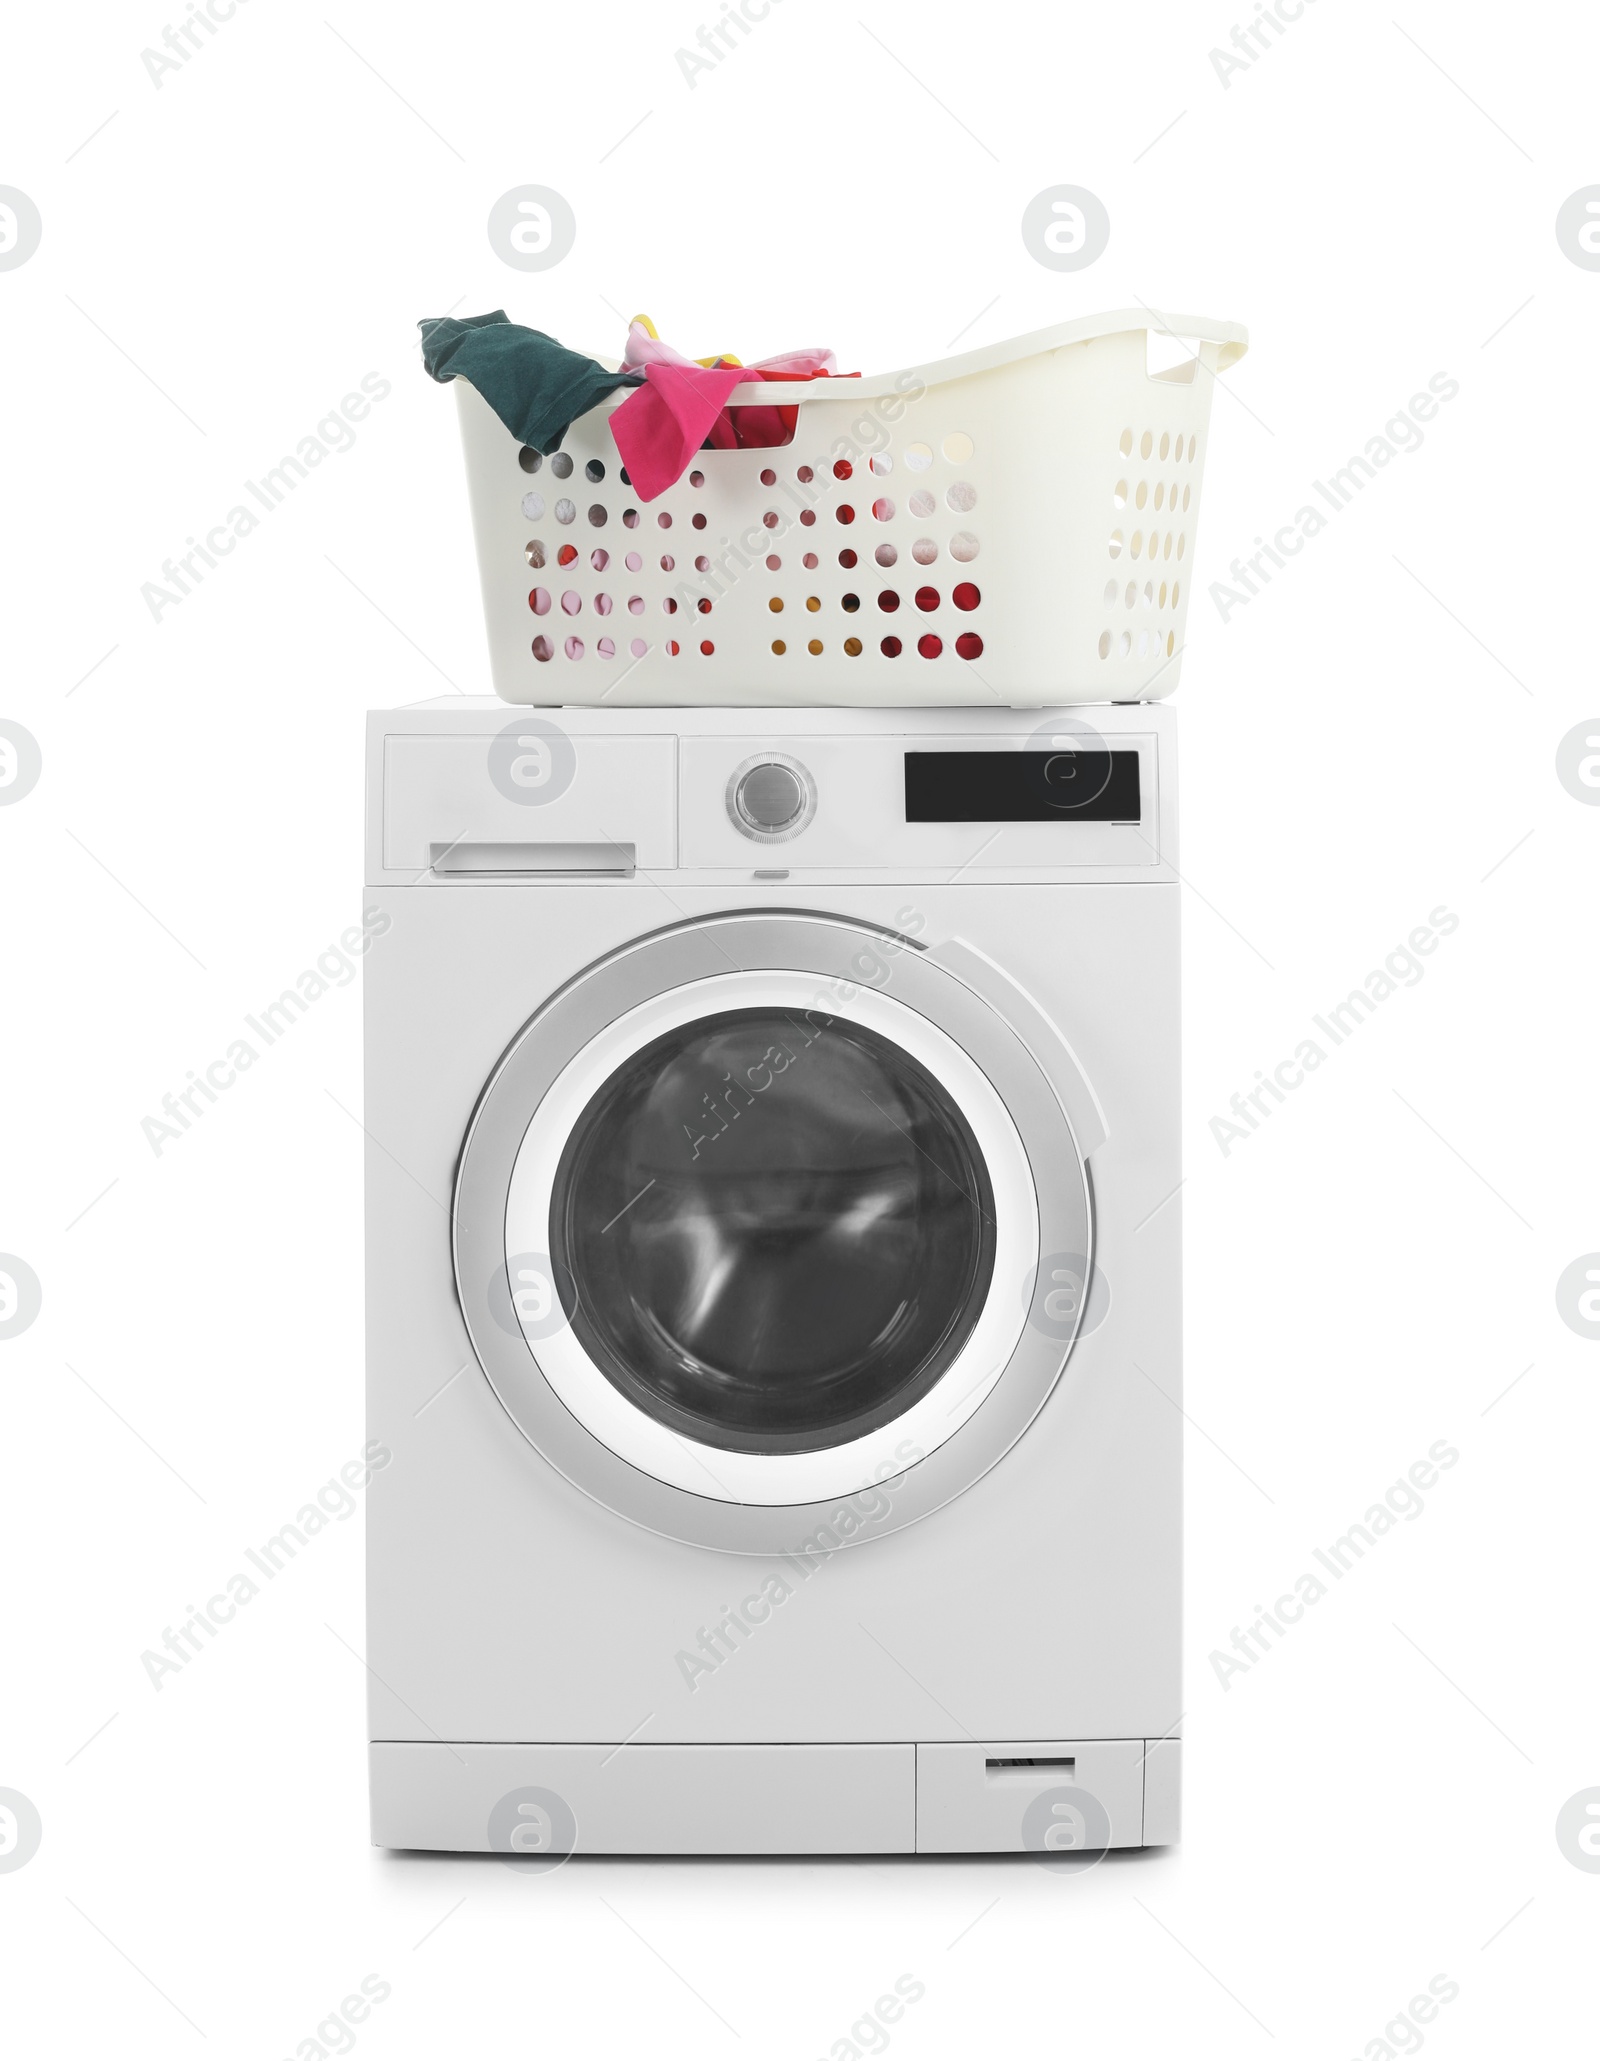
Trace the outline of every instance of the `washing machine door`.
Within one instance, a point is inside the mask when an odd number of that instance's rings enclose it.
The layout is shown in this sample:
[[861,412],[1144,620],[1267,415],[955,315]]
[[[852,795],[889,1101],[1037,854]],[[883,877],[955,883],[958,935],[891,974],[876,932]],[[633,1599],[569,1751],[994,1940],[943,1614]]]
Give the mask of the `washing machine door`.
[[843,1545],[882,1534],[938,1507],[986,1472],[1021,1434],[1060,1376],[1080,1324],[1092,1262],[1092,1214],[1084,1154],[1093,1101],[1057,1031],[989,962],[958,947],[937,952],[857,922],[777,913],[706,918],[656,933],[601,961],[557,994],[520,1032],[485,1089],[462,1149],[453,1206],[456,1282],[468,1328],[485,1372],[515,1423],[567,1478],[623,1516],[676,1538],[733,1551],[789,1551],[827,1526]]

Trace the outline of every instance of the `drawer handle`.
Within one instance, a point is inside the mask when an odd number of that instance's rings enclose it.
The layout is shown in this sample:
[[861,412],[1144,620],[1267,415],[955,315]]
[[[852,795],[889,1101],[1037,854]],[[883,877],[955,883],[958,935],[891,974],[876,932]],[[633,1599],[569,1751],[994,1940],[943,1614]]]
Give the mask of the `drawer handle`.
[[450,844],[430,843],[430,869],[437,878],[492,875],[520,877],[584,876],[633,877],[637,850],[633,844],[560,842],[469,842],[458,840]]

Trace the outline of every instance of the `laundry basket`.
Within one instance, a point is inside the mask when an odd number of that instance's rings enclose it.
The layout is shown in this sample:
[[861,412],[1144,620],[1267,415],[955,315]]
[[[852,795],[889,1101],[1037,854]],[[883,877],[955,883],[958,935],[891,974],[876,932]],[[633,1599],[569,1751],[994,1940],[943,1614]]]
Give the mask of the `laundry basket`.
[[[507,702],[553,704],[1041,705],[1164,697],[1176,688],[1183,654],[1214,378],[1244,354],[1247,336],[1238,325],[1137,311],[1078,321],[895,374],[734,388],[729,406],[798,403],[791,442],[770,449],[704,450],[678,484],[647,504],[631,490],[608,426],[613,400],[580,418],[551,457],[521,447],[468,381],[457,388],[495,691]],[[1150,332],[1186,340],[1175,365],[1150,370]]]

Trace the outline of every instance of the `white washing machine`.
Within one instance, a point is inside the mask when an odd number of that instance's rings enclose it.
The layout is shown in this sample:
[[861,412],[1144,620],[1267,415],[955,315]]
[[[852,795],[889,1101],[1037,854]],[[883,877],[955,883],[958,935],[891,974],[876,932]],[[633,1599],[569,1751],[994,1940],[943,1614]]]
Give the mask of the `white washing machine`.
[[501,1852],[538,1867],[577,1853],[1055,1852],[1171,1842],[1178,1826],[1181,1494],[1178,915],[1174,714],[1163,705],[1041,710],[510,709],[495,700],[449,699],[370,718],[366,902],[387,917],[366,960],[369,1428],[387,1454],[368,1491],[372,1836],[385,1847]]

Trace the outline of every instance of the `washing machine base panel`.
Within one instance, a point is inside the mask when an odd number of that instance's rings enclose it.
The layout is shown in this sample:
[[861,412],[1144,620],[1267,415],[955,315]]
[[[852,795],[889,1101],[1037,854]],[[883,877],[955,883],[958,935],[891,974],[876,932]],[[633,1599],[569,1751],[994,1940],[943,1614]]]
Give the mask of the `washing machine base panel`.
[[1167,1735],[1153,1740],[636,1745],[381,1741],[370,1744],[373,1842],[385,1848],[490,1853],[521,1869],[538,1872],[576,1855],[753,1855],[802,1854],[1063,1852],[1170,1844],[1177,1840],[1181,1742]]

